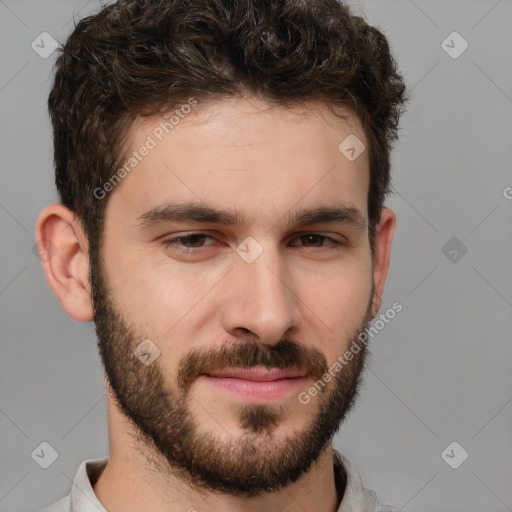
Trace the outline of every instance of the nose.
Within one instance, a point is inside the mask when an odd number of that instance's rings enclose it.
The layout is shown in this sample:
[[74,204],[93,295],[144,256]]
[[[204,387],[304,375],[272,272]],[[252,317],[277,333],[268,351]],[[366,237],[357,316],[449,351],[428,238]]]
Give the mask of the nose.
[[300,308],[301,303],[294,288],[294,283],[285,263],[281,259],[277,249],[272,250],[267,247],[259,257],[250,264],[237,255],[233,269],[228,275],[229,281],[226,285],[227,294],[225,298],[224,309],[222,319],[224,330],[234,337],[251,337],[255,340],[268,345],[275,344],[286,337],[295,333],[299,328],[303,320]]

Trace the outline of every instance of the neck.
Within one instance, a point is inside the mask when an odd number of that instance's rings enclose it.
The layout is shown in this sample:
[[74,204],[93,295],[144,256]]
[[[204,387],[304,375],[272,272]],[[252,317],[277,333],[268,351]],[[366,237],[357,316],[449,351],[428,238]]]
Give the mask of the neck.
[[268,512],[272,511],[289,512],[302,512],[306,510],[314,510],[320,512],[336,512],[342,499],[344,487],[336,489],[332,448],[330,444],[312,466],[309,472],[301,477],[295,482],[273,493],[266,493],[253,497],[236,496],[206,491],[191,485],[190,483],[170,474],[155,473],[153,468],[149,468],[146,458],[137,449],[127,454],[111,453],[108,464],[98,480],[92,487],[101,504],[110,512],[139,512],[143,510],[152,510],[152,512],[198,512],[212,512],[220,510],[227,512]]
[[133,434],[130,424],[109,399],[108,406],[109,440],[110,452],[108,464],[93,487],[96,496],[108,512],[138,512],[149,509],[153,512],[216,512],[220,509],[224,512],[304,512],[304,510],[314,510],[318,512],[336,512],[342,499],[346,483],[346,474],[339,479],[337,490],[334,466],[333,449],[331,443],[326,447],[307,473],[303,475],[295,482],[275,492],[249,497],[206,491],[177,476],[168,469],[167,461],[158,453],[148,447]]

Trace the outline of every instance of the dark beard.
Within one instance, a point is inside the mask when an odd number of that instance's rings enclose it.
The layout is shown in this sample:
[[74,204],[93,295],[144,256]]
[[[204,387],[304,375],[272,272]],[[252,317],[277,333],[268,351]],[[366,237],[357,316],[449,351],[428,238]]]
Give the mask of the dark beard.
[[[289,340],[282,340],[275,345],[241,342],[214,349],[191,350],[180,362],[177,376],[169,375],[171,386],[165,382],[165,370],[158,359],[148,366],[142,364],[133,351],[145,338],[136,327],[126,321],[112,300],[112,291],[108,289],[101,266],[91,257],[91,280],[96,331],[100,356],[107,379],[117,406],[133,426],[133,434],[140,447],[150,448],[141,451],[152,469],[160,474],[172,474],[200,488],[240,496],[255,496],[264,492],[273,492],[295,481],[307,472],[333,438],[357,398],[367,351],[366,344],[360,344],[361,350],[336,373],[331,382],[312,399],[312,403],[318,402],[318,410],[310,425],[288,437],[277,440],[271,433],[285,415],[288,404],[257,405],[241,404],[233,407],[244,435],[224,442],[194,422],[189,406],[192,399],[189,390],[195,379],[206,370],[218,370],[229,367],[249,368],[260,365],[270,368],[294,368],[306,371],[314,383],[329,370],[324,354],[316,349],[303,346]],[[369,325],[371,299],[366,314],[360,326],[345,346]],[[212,417],[211,427],[219,428],[218,422]]]

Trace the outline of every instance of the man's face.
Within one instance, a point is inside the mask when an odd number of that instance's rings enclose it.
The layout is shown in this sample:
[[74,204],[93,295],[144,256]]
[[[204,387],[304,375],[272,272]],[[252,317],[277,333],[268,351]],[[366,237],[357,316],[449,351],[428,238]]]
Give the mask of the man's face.
[[[198,106],[160,141],[154,134],[162,119],[137,120],[132,129],[131,152],[148,143],[148,135],[157,143],[112,193],[106,210],[102,265],[91,269],[95,321],[102,360],[119,409],[132,424],[141,451],[151,464],[210,490],[251,495],[280,488],[304,474],[332,438],[355,399],[366,352],[363,347],[308,403],[297,398],[321,378],[368,324],[373,293],[372,263],[367,224],[367,193],[369,185],[369,167],[367,151],[351,162],[337,148],[350,133],[365,141],[362,127],[353,117],[344,123],[317,105],[312,109],[270,108],[261,102],[233,99]],[[159,357],[148,365],[140,361],[140,346]],[[215,218],[213,210],[229,213],[231,218]],[[196,217],[188,219],[193,205]]]

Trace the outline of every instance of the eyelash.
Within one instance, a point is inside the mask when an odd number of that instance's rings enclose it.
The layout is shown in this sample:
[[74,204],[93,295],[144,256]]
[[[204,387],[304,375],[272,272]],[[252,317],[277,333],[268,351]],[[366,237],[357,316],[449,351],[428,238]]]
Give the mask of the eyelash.
[[[189,247],[179,244],[179,241],[188,240],[193,237],[199,237],[214,238],[214,237],[205,233],[199,233],[193,233],[162,240],[163,247],[170,247],[174,246],[178,250],[189,254],[192,253],[198,254],[209,246],[195,247]],[[315,249],[315,248],[322,249],[329,248],[329,246],[344,246],[345,243],[328,236],[317,233],[305,233],[298,236],[297,238],[312,236],[321,238],[330,241],[331,243],[327,245],[323,245],[319,247],[308,247]],[[215,245],[214,243],[209,245]]]

